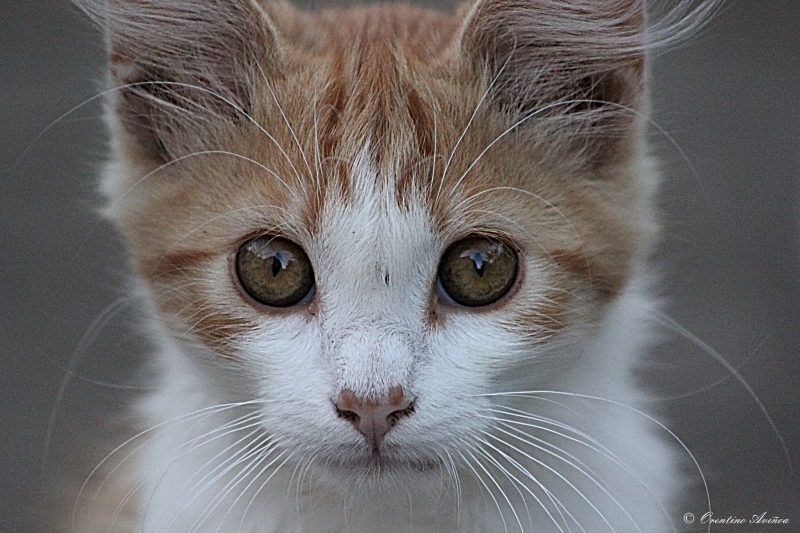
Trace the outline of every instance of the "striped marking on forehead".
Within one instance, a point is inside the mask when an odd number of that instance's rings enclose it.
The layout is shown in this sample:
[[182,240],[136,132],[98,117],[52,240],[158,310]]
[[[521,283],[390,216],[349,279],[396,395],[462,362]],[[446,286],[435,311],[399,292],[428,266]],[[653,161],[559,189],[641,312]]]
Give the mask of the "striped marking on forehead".
[[397,202],[396,193],[397,180],[395,175],[381,173],[377,167],[371,150],[366,145],[353,162],[350,173],[351,191],[347,197],[335,192],[325,201],[316,238],[320,244],[317,271],[322,285],[338,287],[362,298],[370,297],[374,288],[387,295],[405,286],[410,292],[416,286],[429,286],[438,255],[435,231],[423,199],[415,195],[402,204]]
[[[400,180],[419,168],[421,162],[431,159],[435,150],[435,119],[437,103],[428,79],[430,66],[409,52],[406,41],[392,41],[374,36],[370,16],[353,23],[364,27],[353,29],[348,39],[317,59],[318,63],[314,68],[315,73],[325,73],[314,79],[314,137],[320,160],[327,163],[328,178],[339,182],[339,188],[347,189],[350,180],[343,179],[342,163],[354,170],[356,159],[361,156],[365,146],[369,146],[371,161],[382,177],[391,172]],[[307,91],[307,87],[290,87],[291,92]]]
[[325,202],[325,210],[322,231],[330,235],[355,235],[375,240],[372,247],[383,248],[387,239],[398,232],[402,232],[403,219],[408,219],[408,211],[422,212],[421,205],[412,206],[413,200],[408,199],[401,205],[397,200],[398,177],[396,173],[380,169],[376,163],[372,143],[367,143],[354,159],[349,169],[347,194],[335,189],[328,191],[328,198]]
[[378,164],[375,146],[378,144],[370,140],[363,145],[349,164],[339,170],[345,172],[346,188],[332,188],[326,191],[322,209],[328,212],[327,223],[332,224],[331,217],[341,215],[344,208],[352,215],[357,214],[376,228],[375,224],[383,224],[386,219],[395,218],[401,213],[414,212],[426,217],[429,206],[429,198],[417,187],[408,187],[408,181],[422,182],[429,177],[413,169],[400,168],[393,166],[385,167]]

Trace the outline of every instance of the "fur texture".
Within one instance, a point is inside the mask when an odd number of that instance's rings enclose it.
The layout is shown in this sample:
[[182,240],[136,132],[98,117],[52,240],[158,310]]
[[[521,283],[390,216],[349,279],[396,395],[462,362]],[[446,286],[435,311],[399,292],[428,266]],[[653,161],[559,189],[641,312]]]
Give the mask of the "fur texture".
[[[113,0],[85,6],[107,29],[112,92],[108,104],[113,153],[104,180],[105,212],[124,235],[156,345],[157,391],[138,406],[143,432],[123,444],[102,463],[78,498],[75,531],[218,532],[621,532],[674,530],[670,504],[680,487],[676,453],[658,424],[636,408],[643,398],[631,374],[650,341],[647,257],[656,233],[652,200],[656,180],[644,144],[647,56],[653,49],[686,35],[713,9],[707,2],[692,12],[684,1],[648,27],[644,4],[637,0],[477,0],[454,16],[400,4],[307,14],[285,3],[242,0]],[[289,308],[268,308],[249,299],[236,279],[235,257],[242,244],[259,235],[278,235],[303,246],[314,268],[316,291],[310,300]],[[485,308],[466,308],[449,301],[437,285],[439,262],[450,244],[475,235],[507,242],[519,257],[519,274],[509,294]],[[344,393],[371,400],[385,397],[400,389],[415,407],[388,432],[377,452],[335,408]]]

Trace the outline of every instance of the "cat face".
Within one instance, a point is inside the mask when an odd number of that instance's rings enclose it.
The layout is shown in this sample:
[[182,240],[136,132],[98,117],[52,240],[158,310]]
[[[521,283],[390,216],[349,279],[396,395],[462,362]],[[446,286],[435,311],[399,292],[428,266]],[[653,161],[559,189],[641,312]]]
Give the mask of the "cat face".
[[[224,398],[262,401],[261,421],[276,443],[301,455],[317,457],[331,472],[379,478],[381,473],[434,471],[488,427],[485,415],[491,393],[549,384],[564,374],[602,322],[606,308],[624,288],[651,237],[639,112],[643,105],[642,6],[634,1],[570,10],[555,2],[480,1],[456,17],[405,7],[366,8],[340,13],[304,14],[283,4],[260,5],[245,1],[164,4],[153,2],[112,2],[107,14],[112,80],[118,89],[111,103],[115,159],[104,183],[109,215],[119,227],[165,328]],[[597,19],[608,23],[598,35]]]

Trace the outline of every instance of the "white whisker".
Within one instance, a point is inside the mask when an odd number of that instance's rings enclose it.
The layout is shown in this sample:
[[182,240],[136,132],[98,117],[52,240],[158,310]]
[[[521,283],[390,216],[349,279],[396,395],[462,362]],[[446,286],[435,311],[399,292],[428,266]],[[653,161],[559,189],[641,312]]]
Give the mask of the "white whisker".
[[[151,477],[160,474],[154,469],[147,473],[141,476],[138,481],[131,486],[116,507],[109,529],[110,532],[124,509],[139,490],[143,488]],[[144,445],[144,442],[130,453],[111,470],[96,491],[96,495],[100,493],[104,484],[114,473],[119,467],[141,449]],[[223,411],[223,409],[206,413],[200,413],[198,412],[200,419],[195,421],[195,425],[185,431],[189,431],[203,420],[213,415]],[[224,431],[228,425],[214,429],[198,438],[204,438],[209,435],[213,434],[217,431]],[[172,462],[170,466],[182,456],[189,452],[185,449],[189,443],[182,444],[184,451],[176,458]],[[166,470],[160,473],[162,478],[166,474]],[[236,421],[229,423],[229,425],[234,426]],[[161,431],[166,431],[167,428],[162,428]],[[193,420],[188,417],[187,422]],[[198,439],[193,439],[191,443]]]
[[130,194],[145,181],[162,171],[174,165],[193,158],[211,155],[224,155],[237,158],[253,164],[257,166],[272,176],[284,186],[289,192],[291,189],[287,183],[277,174],[272,170],[261,163],[253,159],[237,153],[224,150],[203,150],[184,155],[173,159],[157,167],[140,178],[113,200],[112,204],[120,204],[124,198]]
[[[219,525],[215,531],[215,533],[219,533],[227,518],[236,505],[245,495],[250,488],[257,481],[259,477],[265,470],[263,469],[251,479],[246,486],[242,489],[237,497],[230,505],[228,510],[221,520]],[[271,452],[271,449],[269,453],[264,453],[252,466],[248,471],[248,475],[254,471],[260,464],[268,459]],[[240,530],[247,511],[247,508],[243,513],[240,523],[239,530]],[[273,461],[265,467],[268,468],[275,462]],[[276,472],[280,469],[280,465],[276,470]]]
[[[509,447],[516,452],[522,455],[536,464],[544,468],[559,478],[596,512],[612,532],[616,531],[606,517],[592,501],[573,483],[557,470],[543,461],[532,456],[518,447],[511,444],[488,432],[487,431],[486,435]],[[619,508],[641,533],[641,530],[638,525],[628,512],[608,490],[598,481],[596,477],[576,464],[566,459],[555,453],[522,438],[516,437],[519,440],[560,460],[572,467],[588,479],[613,501],[614,504]],[[513,437],[515,436],[509,433],[503,432]],[[501,453],[497,448],[493,446],[494,449]]]
[[[172,424],[190,421],[197,417],[220,412],[230,409],[250,405],[256,405],[265,403],[265,400],[253,400],[249,401],[216,405],[207,407],[169,419],[140,432],[124,441],[105,456],[92,470],[83,483],[77,495],[72,515],[72,524],[76,524],[78,507],[89,482],[94,476],[113,456],[138,439],[151,434],[163,431]],[[124,463],[144,445],[140,445],[130,453],[111,470],[106,477],[106,480]],[[97,494],[101,491],[105,482],[104,480],[97,489]]]
[[114,317],[129,303],[134,299],[130,297],[121,297],[110,304],[93,320],[80,340],[71,357],[58,391],[50,415],[45,436],[44,446],[40,463],[40,470],[44,475],[52,442],[59,409],[72,376],[76,374],[78,366],[99,334]]
[[[201,466],[185,481],[178,494],[182,494],[185,490],[205,468],[222,457],[226,456],[224,460],[195,482],[192,489],[176,504],[176,508],[166,521],[165,531],[169,528],[169,524],[185,509],[191,505],[191,501],[187,502],[188,495],[222,468],[239,461],[241,456],[247,451],[249,444],[242,446],[243,442],[250,440],[252,445],[257,439],[252,438],[263,435],[263,430],[259,429],[260,423],[246,425],[233,431],[237,432],[255,427],[259,428],[251,432],[224,448]],[[219,438],[223,438],[233,432],[229,431],[204,441],[199,445],[186,450],[173,459],[172,463],[166,468],[162,469],[161,478],[165,477],[172,465],[183,457],[201,446],[208,444]],[[219,477],[214,477],[207,485],[214,482]],[[230,450],[236,450],[233,454]]]
[[513,54],[513,50],[506,61],[497,73],[492,81],[484,92],[474,110],[459,138],[453,148],[442,172],[442,175],[438,190],[434,201],[434,205],[438,204],[439,199],[445,179],[453,159],[457,151],[482,107],[484,102],[509,63]]
[[313,171],[312,171],[305,153],[294,129],[289,121],[283,108],[279,102],[272,86],[260,62],[256,60],[256,64],[264,82],[265,82],[274,102],[278,109],[285,124],[289,130],[296,145],[301,154],[302,158],[310,177],[315,175]]
[[[524,531],[522,524],[514,507],[505,492],[495,478],[486,468],[479,459],[476,458],[471,451],[465,452],[472,457],[476,464],[486,475],[492,483],[498,490],[503,499],[509,507],[516,521],[520,528],[520,531]],[[490,490],[490,495],[494,501],[502,518],[503,512],[500,504]],[[507,524],[503,517],[504,531],[508,532]],[[477,451],[479,450],[470,444],[470,449]],[[484,483],[484,488],[485,486],[489,491],[488,486]]]
[[[239,527],[240,530],[248,513],[258,496],[270,481],[293,456],[295,454],[291,453],[285,459],[282,463],[275,468],[258,488],[248,503],[243,512]],[[287,452],[281,451],[279,455],[268,464],[264,466],[261,470],[255,477],[256,479],[273,466],[280,458],[284,456]]]
[[[463,454],[461,451],[459,454],[466,465],[473,473],[478,481],[482,485],[493,501],[497,509],[503,525],[503,532],[508,533],[508,527],[501,507],[498,501],[489,487],[477,471]],[[477,462],[477,460],[468,450],[467,453]]]
[[462,499],[463,499],[461,482],[457,466],[450,452],[446,448],[443,450],[446,455],[448,468],[447,468],[455,487],[456,499],[456,508],[457,524],[456,531],[460,530],[461,519]]
[[[523,483],[510,472],[487,450],[476,446],[475,451],[480,454],[511,482],[511,486],[516,490],[525,509],[528,518],[528,522],[533,528],[533,519],[525,497],[520,487],[527,488]],[[505,498],[512,510],[512,512],[515,516],[521,532],[525,531],[520,519],[508,497]],[[484,439],[476,436],[476,442],[493,449],[493,446]],[[536,498],[535,498],[540,505],[542,503]]]
[[[563,514],[562,509],[566,511],[567,515],[584,531],[581,525],[569,512],[565,505],[542,483],[530,472],[515,460],[484,439],[478,439],[481,443],[490,448],[496,452],[529,479],[545,494],[556,509],[560,516],[562,521],[569,530],[569,527]],[[549,518],[561,533],[565,533],[561,525],[552,514],[548,508],[534,492],[525,484],[505,469],[504,469],[511,480],[520,487],[524,488],[535,500]],[[487,452],[486,456],[500,467],[498,461]],[[491,436],[488,432],[484,432],[484,434]],[[520,493],[523,500],[524,502],[524,496]],[[500,441],[502,443],[508,445],[506,442]]]
[[[269,459],[274,449],[273,445],[265,448],[257,448],[249,452],[238,461],[221,472],[222,475],[226,474],[236,466],[255,457],[255,460],[236,474],[226,485],[219,489],[212,499],[206,510],[201,513],[190,530],[190,532],[198,531],[206,521],[210,518],[213,513],[223,502],[226,497],[239,485],[245,481],[248,476],[258,468],[260,464]],[[220,521],[220,527],[224,524],[225,520],[233,509],[233,506],[237,503],[244,493],[252,484],[256,480],[255,476],[244,488],[238,497],[236,498]],[[203,487],[198,494],[204,492],[208,487]],[[216,531],[220,531],[218,527]]]
[[658,311],[652,311],[653,315],[663,324],[692,342],[710,356],[727,370],[744,388],[755,402],[765,417],[781,444],[788,466],[790,473],[793,469],[792,460],[786,443],[784,439],[763,403],[750,385],[736,368],[724,358],[721,354],[699,338],[686,328],[665,314]]
[[[129,84],[123,88],[132,88],[149,85],[181,87],[205,93],[218,99],[230,107],[244,117],[266,136],[276,147],[292,169],[299,184],[305,193],[305,186],[300,176],[289,155],[275,138],[260,124],[238,105],[216,92],[200,86],[187,83],[170,81],[146,81]],[[173,108],[177,111],[183,113],[187,112],[186,109],[156,98],[150,95],[144,95],[153,100],[156,105],[167,106]]]
[[623,403],[613,400],[595,396],[563,391],[555,391],[537,390],[531,391],[488,393],[480,395],[486,397],[532,397],[536,398],[539,395],[549,395],[578,398],[595,401],[612,405],[622,408],[642,417],[655,424],[670,436],[673,440],[679,444],[691,460],[701,479],[704,489],[709,512],[711,512],[711,503],[710,490],[703,471],[697,459],[685,443],[671,430],[664,424],[645,412]]

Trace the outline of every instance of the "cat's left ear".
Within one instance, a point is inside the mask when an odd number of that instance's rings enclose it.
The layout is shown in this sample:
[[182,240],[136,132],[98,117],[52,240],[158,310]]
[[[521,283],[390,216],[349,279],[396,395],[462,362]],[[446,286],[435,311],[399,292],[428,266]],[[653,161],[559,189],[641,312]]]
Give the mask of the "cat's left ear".
[[208,137],[208,132],[227,122],[246,120],[254,104],[257,80],[281,75],[282,50],[277,32],[267,12],[254,0],[107,0],[99,9],[96,0],[77,0],[104,25],[106,31],[111,81],[116,90],[112,94],[111,109],[121,126],[146,155],[158,160],[169,160],[193,140]]
[[616,141],[632,134],[645,104],[645,13],[643,0],[478,0],[466,14],[457,43],[461,64],[489,85],[488,99],[522,130],[534,128],[560,146],[570,146],[595,163],[607,159],[620,144]]

